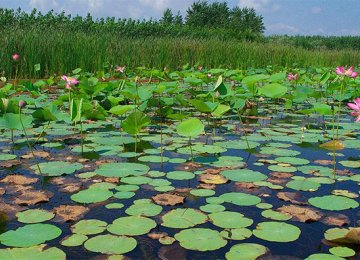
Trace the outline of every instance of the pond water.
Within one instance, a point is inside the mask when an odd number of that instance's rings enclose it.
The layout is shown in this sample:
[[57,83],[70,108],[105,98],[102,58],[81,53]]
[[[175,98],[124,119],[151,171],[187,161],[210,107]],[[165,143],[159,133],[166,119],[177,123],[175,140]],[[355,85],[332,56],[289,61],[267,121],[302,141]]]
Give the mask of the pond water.
[[[10,132],[4,132],[0,139],[0,213],[0,250],[19,247],[24,248],[45,244],[50,248],[56,247],[65,253],[67,259],[102,259],[112,255],[112,259],[122,259],[121,255],[134,259],[256,259],[304,259],[312,255],[312,259],[342,259],[339,254],[350,251],[351,259],[359,257],[359,234],[349,242],[342,239],[350,227],[359,227],[360,139],[359,125],[345,115],[340,123],[339,136],[345,147],[341,149],[326,149],[320,145],[330,140],[332,130],[328,123],[324,129],[323,120],[330,122],[330,118],[307,117],[283,113],[272,117],[245,119],[241,125],[235,117],[224,117],[218,121],[216,127],[211,123],[206,126],[204,135],[190,140],[176,134],[176,123],[168,122],[162,125],[160,135],[159,126],[149,126],[140,134],[136,146],[134,137],[119,131],[120,120],[113,118],[109,120],[83,123],[84,141],[82,148],[79,133],[79,128],[60,122],[50,124],[44,136],[38,140],[35,149],[36,158],[26,158],[31,155],[21,131],[14,131],[16,145],[12,146]],[[69,217],[75,212],[67,211],[68,221],[62,218],[57,210],[62,205],[82,206],[87,209],[84,213]],[[32,135],[41,132],[44,126],[40,125],[28,131]],[[28,209],[41,209],[47,211],[48,217],[43,211],[20,215]],[[161,205],[171,203],[170,194],[180,201],[177,205]],[[63,253],[56,251],[50,259],[61,259]],[[65,239],[74,233],[78,234],[76,242]],[[315,255],[329,254],[329,248],[346,247],[334,250],[335,255]],[[169,194],[159,201],[154,198],[159,194]],[[74,226],[84,220],[98,220],[103,222],[87,222]],[[19,228],[33,226],[23,234]],[[155,239],[148,237],[149,233],[159,233]],[[61,233],[49,226],[42,226],[48,224],[60,228]],[[7,178],[21,175],[27,179]],[[332,230],[332,234],[325,239],[324,234]],[[333,158],[336,162],[334,174]],[[36,254],[27,251],[28,256]],[[123,239],[116,242],[116,237]]]

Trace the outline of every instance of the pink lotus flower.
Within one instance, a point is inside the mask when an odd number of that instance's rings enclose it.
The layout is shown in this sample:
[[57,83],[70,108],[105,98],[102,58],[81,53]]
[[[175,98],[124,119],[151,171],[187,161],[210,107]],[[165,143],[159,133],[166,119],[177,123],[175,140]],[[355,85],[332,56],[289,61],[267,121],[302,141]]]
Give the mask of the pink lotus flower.
[[337,67],[336,70],[335,69],[337,75],[343,76],[347,76],[351,78],[356,78],[358,76],[358,72],[354,71],[354,69],[355,68],[351,67],[350,68],[346,70],[343,66],[339,66],[341,67]]
[[200,71],[203,70],[203,66],[199,65],[201,66],[199,66],[196,68]]
[[210,78],[212,77],[212,74],[208,73],[210,74],[207,74],[207,77]]
[[349,103],[347,104],[349,108],[350,107],[353,111],[350,114],[355,117],[356,117],[356,122],[360,122],[360,97],[359,97],[354,100],[354,103]]
[[78,79],[72,77],[68,77],[65,75],[64,75],[60,78],[66,82],[66,86],[65,84],[66,89],[71,89],[71,85],[75,85],[79,83]]
[[126,68],[126,66],[120,67],[121,66],[117,66],[115,70],[116,71],[121,73],[125,73],[124,72]]
[[20,55],[16,53],[12,55],[13,62],[14,61],[18,61],[20,59]]
[[298,78],[298,74],[295,74],[289,73],[287,77],[288,80],[291,81],[299,79]]

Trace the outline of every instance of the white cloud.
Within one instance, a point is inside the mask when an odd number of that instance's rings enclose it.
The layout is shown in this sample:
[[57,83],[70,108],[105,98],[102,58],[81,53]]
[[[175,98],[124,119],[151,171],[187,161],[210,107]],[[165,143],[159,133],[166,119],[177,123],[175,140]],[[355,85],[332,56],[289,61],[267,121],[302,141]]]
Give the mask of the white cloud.
[[281,23],[273,23],[275,24],[270,24],[266,26],[267,32],[265,33],[270,34],[296,34],[300,32],[299,28],[289,25]]
[[322,8],[318,7],[312,7],[311,9],[311,13],[316,14],[318,14],[322,12]]
[[41,10],[48,10],[57,8],[59,6],[56,0],[30,0],[29,4],[31,8],[35,8]]
[[279,10],[280,10],[281,6],[278,4],[273,3],[272,0],[239,0],[238,6],[243,8],[244,7],[254,8],[256,11],[263,12],[275,12]]

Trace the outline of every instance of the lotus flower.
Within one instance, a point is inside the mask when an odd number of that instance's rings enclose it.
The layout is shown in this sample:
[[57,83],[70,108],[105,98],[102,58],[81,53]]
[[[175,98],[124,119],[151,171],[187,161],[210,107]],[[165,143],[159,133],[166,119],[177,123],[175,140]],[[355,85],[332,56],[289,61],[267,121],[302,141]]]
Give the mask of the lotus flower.
[[26,104],[27,103],[23,100],[20,100],[18,103],[19,108],[23,108]]
[[350,114],[355,117],[356,117],[356,122],[360,122],[360,97],[359,97],[354,100],[354,103],[349,103],[347,104],[349,108],[350,107],[353,111]]
[[201,66],[199,66],[196,68],[200,71],[203,70],[203,66],[199,65]]
[[78,84],[79,83],[78,79],[70,77],[68,77],[64,75],[60,78],[66,82],[66,86],[65,84],[66,89],[71,89],[71,86],[74,85]]
[[126,66],[120,67],[122,66],[117,66],[115,70],[116,71],[121,73],[125,73],[124,72],[126,68]]
[[288,80],[291,81],[299,79],[298,78],[298,74],[295,74],[289,73],[287,77]]
[[207,75],[208,78],[211,78],[212,76],[211,72],[210,74],[209,72]]
[[12,55],[13,62],[14,61],[18,61],[20,59],[20,55],[16,53]]
[[343,76],[347,76],[351,78],[356,78],[358,76],[358,72],[354,71],[354,69],[355,68],[351,67],[350,68],[346,70],[343,66],[339,66],[341,67],[337,67],[336,70],[335,69],[337,75]]

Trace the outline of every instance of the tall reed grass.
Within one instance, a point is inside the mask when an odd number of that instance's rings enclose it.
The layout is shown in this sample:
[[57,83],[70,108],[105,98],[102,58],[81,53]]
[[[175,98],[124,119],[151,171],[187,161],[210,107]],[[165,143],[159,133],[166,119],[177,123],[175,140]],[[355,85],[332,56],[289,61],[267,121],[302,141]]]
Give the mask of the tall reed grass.
[[[309,50],[299,47],[268,42],[251,42],[236,40],[206,39],[197,39],[182,37],[143,37],[131,38],[109,33],[95,33],[73,32],[65,30],[40,30],[36,29],[26,30],[19,28],[7,28],[1,30],[0,45],[0,71],[8,78],[14,77],[16,68],[18,65],[18,77],[29,78],[45,77],[67,73],[72,70],[79,67],[87,71],[94,72],[103,68],[104,64],[125,65],[129,67],[143,66],[161,68],[165,66],[175,69],[187,63],[191,65],[198,64],[207,67],[227,67],[232,68],[265,67],[269,65],[276,65],[289,67],[296,66],[329,66],[358,64],[360,60],[360,51],[348,49],[340,50]],[[11,58],[12,53],[18,53],[22,56],[18,63],[14,63]],[[34,71],[34,64],[41,64],[41,72]]]

